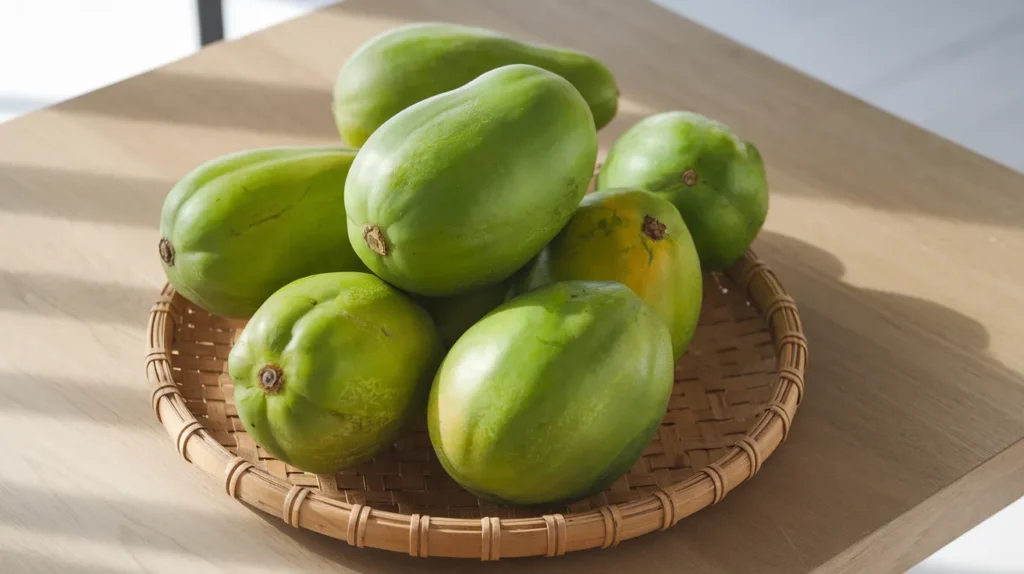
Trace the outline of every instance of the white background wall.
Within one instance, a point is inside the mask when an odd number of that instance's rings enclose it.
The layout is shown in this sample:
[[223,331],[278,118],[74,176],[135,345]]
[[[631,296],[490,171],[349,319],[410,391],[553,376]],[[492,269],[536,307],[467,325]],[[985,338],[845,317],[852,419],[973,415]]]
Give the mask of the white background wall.
[[[661,4],[832,85],[999,162],[1024,172],[1024,0],[657,0]],[[186,56],[199,48],[195,0],[0,0],[0,121],[103,86]],[[916,567],[914,573],[1024,573],[1024,502],[1018,502]],[[327,4],[332,0],[224,0],[226,38],[237,38]]]
[[[98,88],[187,56],[200,48],[195,0],[0,0],[0,121]],[[237,38],[328,4],[332,0],[223,0],[226,38]]]

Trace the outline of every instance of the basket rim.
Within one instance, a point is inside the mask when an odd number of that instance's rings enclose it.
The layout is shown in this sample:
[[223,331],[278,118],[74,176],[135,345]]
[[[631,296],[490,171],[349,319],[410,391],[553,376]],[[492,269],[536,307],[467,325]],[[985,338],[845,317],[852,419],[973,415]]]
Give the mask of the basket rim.
[[219,443],[192,413],[172,376],[173,333],[183,310],[184,298],[167,283],[151,309],[147,330],[146,376],[152,388],[152,408],[184,459],[223,481],[227,495],[279,518],[295,528],[303,527],[347,542],[351,545],[406,552],[412,556],[474,557],[483,560],[531,556],[557,556],[573,551],[614,546],[625,540],[670,527],[683,518],[722,500],[728,493],[757,474],[764,462],[787,437],[803,394],[807,355],[807,342],[795,304],[773,272],[749,249],[739,261],[724,272],[740,287],[768,324],[775,346],[776,374],[772,397],[765,410],[728,452],[683,481],[659,488],[647,496],[585,512],[524,518],[455,518],[399,513],[375,509],[371,506],[340,501],[308,487],[292,485],[236,456]]

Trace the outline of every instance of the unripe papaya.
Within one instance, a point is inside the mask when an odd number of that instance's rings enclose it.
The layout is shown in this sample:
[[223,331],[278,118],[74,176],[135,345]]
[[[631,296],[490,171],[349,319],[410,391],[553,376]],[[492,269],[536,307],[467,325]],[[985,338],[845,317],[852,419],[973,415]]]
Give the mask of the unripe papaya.
[[624,133],[612,146],[597,178],[598,189],[634,186],[662,195],[677,207],[693,238],[704,271],[724,269],[740,258],[759,233],[766,219],[769,206],[769,191],[762,156],[754,145],[741,139],[724,124],[692,112],[670,111],[644,118]]
[[608,486],[636,462],[663,420],[673,386],[673,362],[670,335],[665,325],[628,287],[616,282],[560,281],[511,299],[469,329],[453,346],[438,369],[431,389],[427,412],[429,437],[440,462],[453,479],[476,495],[508,504],[527,505],[565,502],[588,496]]
[[165,273],[172,286],[185,297],[214,315],[248,319],[273,292],[297,278],[322,272],[366,270],[350,246],[344,222],[344,184],[356,152],[346,148],[306,147],[278,147],[256,149],[223,156],[198,167],[177,183],[164,201],[161,217],[159,251]]
[[406,291],[429,296],[454,295],[503,280],[522,268],[567,222],[581,199],[591,178],[597,153],[596,133],[589,108],[577,90],[562,77],[531,65],[510,65],[488,72],[462,87],[424,100],[398,113],[378,129],[358,152],[345,185],[345,202],[350,240],[358,256],[375,274]]
[[229,372],[234,384],[234,401],[243,425],[256,442],[279,459],[306,472],[329,473],[364,462],[392,443],[409,422],[423,415],[431,380],[441,356],[441,347],[430,316],[406,295],[369,273],[342,272],[315,275],[294,281],[271,295],[247,324],[228,357]]
[[666,324],[672,336],[675,360],[681,358],[695,333],[700,313],[703,293],[701,267],[695,247],[687,228],[674,206],[666,200],[652,193],[637,188],[621,188],[595,192],[585,197],[571,220],[532,263],[526,276],[526,290],[555,282],[569,280],[617,281],[628,286],[648,304]]
[[430,97],[462,86],[485,72],[510,64],[530,64],[558,74],[573,84],[590,106],[597,130],[612,120],[617,110],[618,92],[614,76],[602,63],[590,56],[576,51],[521,42],[486,29],[443,23],[420,23],[400,27],[376,36],[361,47],[341,68],[334,87],[333,112],[341,136],[349,145],[361,146],[376,129],[393,116],[410,105]]

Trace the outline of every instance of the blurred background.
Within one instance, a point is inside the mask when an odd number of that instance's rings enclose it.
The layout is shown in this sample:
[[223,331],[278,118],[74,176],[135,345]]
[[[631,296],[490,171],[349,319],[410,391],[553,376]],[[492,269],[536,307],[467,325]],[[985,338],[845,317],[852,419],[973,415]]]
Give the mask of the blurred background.
[[[1024,172],[1024,0],[738,0],[656,0],[660,4],[831,85],[1004,165]],[[321,0],[0,0],[0,122],[133,76],[196,52],[205,44],[244,36],[335,2]],[[939,573],[1024,573],[1024,502],[1019,502],[974,529],[912,570],[916,574]]]

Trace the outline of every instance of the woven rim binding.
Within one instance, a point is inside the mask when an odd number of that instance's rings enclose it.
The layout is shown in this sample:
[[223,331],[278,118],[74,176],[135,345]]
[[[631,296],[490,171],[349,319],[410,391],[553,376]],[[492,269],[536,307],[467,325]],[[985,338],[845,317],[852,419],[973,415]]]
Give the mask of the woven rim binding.
[[777,376],[772,397],[764,412],[728,452],[687,479],[660,489],[643,498],[575,514],[551,514],[530,518],[498,518],[466,519],[388,512],[360,504],[352,504],[327,496],[337,488],[316,490],[290,484],[235,456],[218,443],[192,414],[172,376],[172,346],[175,323],[182,319],[183,298],[166,285],[150,312],[145,366],[156,416],[173,439],[181,457],[224,482],[226,494],[277,517],[293,527],[304,527],[361,547],[373,547],[421,557],[434,556],[474,558],[485,560],[529,556],[559,556],[572,551],[615,546],[625,540],[670,527],[681,519],[722,500],[733,489],[755,475],[772,452],[788,437],[794,416],[804,394],[807,345],[795,302],[784,290],[775,274],[751,251],[725,273],[741,287],[766,320],[776,347]]

